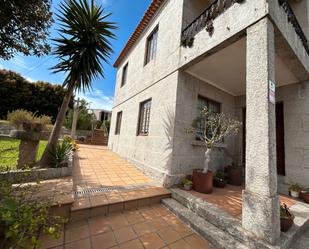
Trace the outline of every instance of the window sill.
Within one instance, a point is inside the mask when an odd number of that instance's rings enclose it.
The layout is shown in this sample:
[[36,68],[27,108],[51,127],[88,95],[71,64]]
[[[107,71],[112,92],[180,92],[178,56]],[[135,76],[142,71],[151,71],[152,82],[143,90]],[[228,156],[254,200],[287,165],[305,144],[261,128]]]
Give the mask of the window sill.
[[[205,142],[201,141],[200,141],[195,140],[191,142],[192,147],[193,146],[200,147],[206,147],[206,146]],[[217,148],[227,148],[227,145],[224,143],[217,143],[219,144],[215,144],[214,147]]]

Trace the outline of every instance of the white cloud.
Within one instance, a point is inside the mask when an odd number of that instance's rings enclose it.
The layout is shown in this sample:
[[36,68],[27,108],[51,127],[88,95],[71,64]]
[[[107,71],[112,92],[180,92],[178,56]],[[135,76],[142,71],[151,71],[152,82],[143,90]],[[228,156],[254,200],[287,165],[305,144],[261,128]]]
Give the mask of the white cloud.
[[90,104],[90,108],[95,109],[100,109],[111,110],[113,105],[113,98],[114,97],[105,95],[101,90],[94,88],[93,90],[89,92],[83,93],[82,92],[77,94],[77,97],[84,99]]
[[24,78],[30,82],[37,82],[37,80],[29,77],[26,77]]
[[9,61],[9,62],[13,65],[19,68],[26,69],[31,69],[26,63],[22,57],[16,56]]

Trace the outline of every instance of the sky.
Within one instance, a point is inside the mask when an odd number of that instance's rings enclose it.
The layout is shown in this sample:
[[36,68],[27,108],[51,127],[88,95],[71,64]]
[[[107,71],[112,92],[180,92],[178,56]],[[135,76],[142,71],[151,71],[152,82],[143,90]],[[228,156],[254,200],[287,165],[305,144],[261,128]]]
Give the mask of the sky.
[[[104,109],[111,110],[113,103],[113,99],[115,86],[116,70],[112,66],[124,46],[140,20],[151,1],[152,0],[95,0],[96,3],[102,5],[107,13],[113,13],[108,20],[117,23],[118,28],[115,32],[117,39],[112,41],[114,53],[111,57],[109,64],[103,64],[104,68],[105,78],[99,78],[93,81],[93,90],[85,93],[79,93],[78,95],[90,103],[90,107],[94,109]],[[63,73],[53,74],[50,69],[54,65],[59,61],[52,55],[49,55],[40,57],[30,56],[24,56],[21,54],[16,54],[13,58],[7,61],[0,59],[0,68],[14,71],[20,74],[31,82],[40,81],[49,82],[53,84],[62,84],[65,77]],[[58,23],[55,14],[54,17],[55,21],[50,30],[50,39],[55,38],[58,37],[57,29]],[[53,14],[57,13],[58,5],[64,0],[52,0],[52,10]],[[53,47],[53,42],[50,40],[50,43]]]

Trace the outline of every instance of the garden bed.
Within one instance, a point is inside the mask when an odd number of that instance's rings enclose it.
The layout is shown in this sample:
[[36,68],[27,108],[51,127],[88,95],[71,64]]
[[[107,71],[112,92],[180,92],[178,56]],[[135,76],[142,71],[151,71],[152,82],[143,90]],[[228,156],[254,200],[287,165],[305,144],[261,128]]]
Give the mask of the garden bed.
[[[16,170],[17,163],[18,157],[20,140],[18,139],[14,139],[7,136],[0,136],[0,171],[3,171],[7,169],[10,170]],[[39,146],[37,157],[37,161],[39,161],[40,160],[48,142],[44,140],[40,141]]]
[[68,162],[68,167],[54,168],[33,168],[25,170],[12,170],[0,173],[0,181],[5,180],[15,183],[19,183],[34,182],[40,180],[47,180],[65,177],[70,176],[72,176],[73,171],[74,159],[74,155],[72,152],[72,154],[69,158]]

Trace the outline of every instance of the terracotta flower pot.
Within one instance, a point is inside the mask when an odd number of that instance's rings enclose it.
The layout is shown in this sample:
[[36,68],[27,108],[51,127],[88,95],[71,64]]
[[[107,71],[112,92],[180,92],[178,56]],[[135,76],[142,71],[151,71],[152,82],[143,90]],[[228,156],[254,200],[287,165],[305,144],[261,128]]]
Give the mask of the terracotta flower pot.
[[231,185],[237,186],[241,186],[242,184],[242,169],[239,167],[228,167],[228,183]]
[[193,169],[192,180],[193,184],[194,185],[192,186],[194,190],[195,188],[195,178],[197,174],[196,173],[196,172],[201,171],[203,170],[201,169]]
[[224,188],[226,185],[226,181],[221,179],[220,180],[218,179],[214,179],[214,187],[220,188]]
[[309,193],[307,192],[301,192],[301,198],[305,201],[303,202],[309,203]]
[[210,193],[213,191],[213,174],[210,170],[206,173],[203,172],[203,170],[194,170],[193,172],[193,176],[194,188],[197,192],[209,194]]
[[282,232],[286,232],[290,229],[293,224],[294,218],[294,216],[290,218],[281,217],[280,221],[281,223],[280,222],[281,226],[281,230]]

